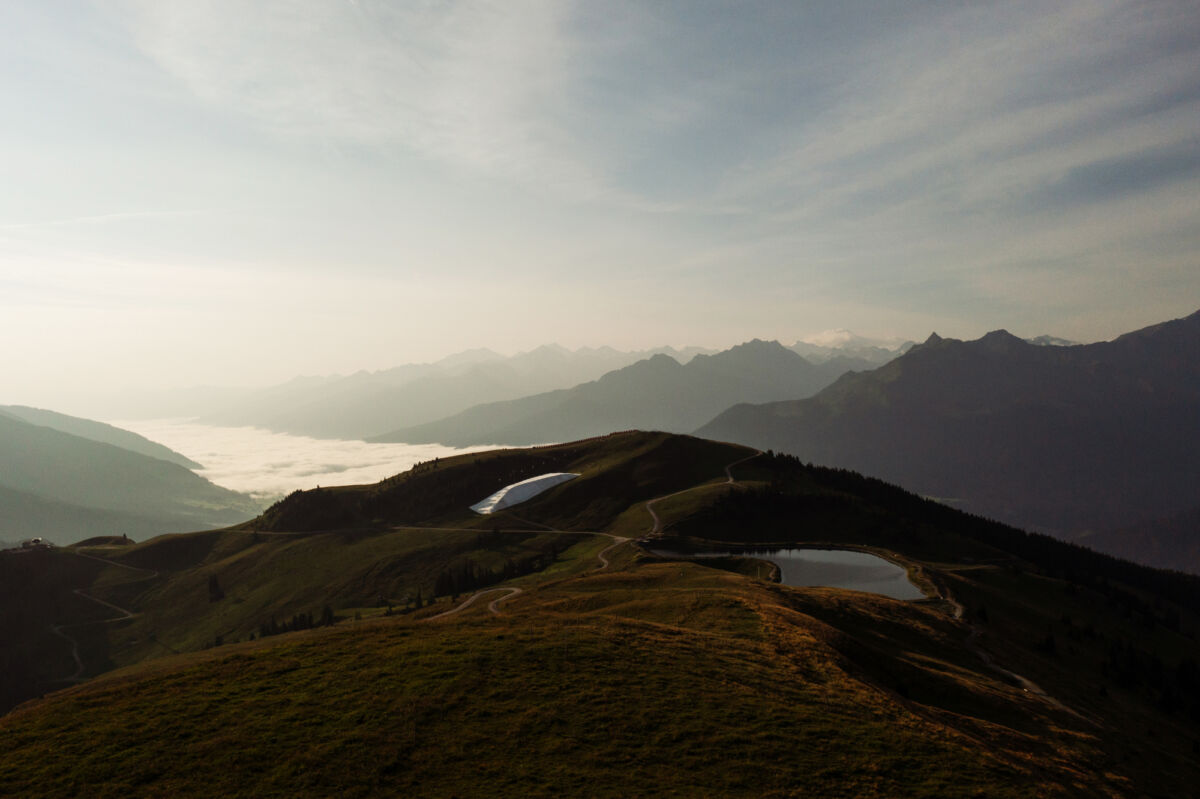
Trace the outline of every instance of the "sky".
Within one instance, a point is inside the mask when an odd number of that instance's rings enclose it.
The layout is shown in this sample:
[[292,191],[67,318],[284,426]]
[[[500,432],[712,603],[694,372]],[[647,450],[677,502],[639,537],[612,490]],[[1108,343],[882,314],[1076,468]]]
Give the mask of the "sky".
[[98,389],[271,384],[296,375],[379,369],[481,346],[509,353],[548,343],[640,349],[668,344],[724,347],[756,337],[790,342],[834,328],[884,338],[975,337],[993,329],[1091,342],[1190,313],[1200,307],[1200,15],[1195,2],[621,2],[237,0],[0,3],[0,402],[50,406]]

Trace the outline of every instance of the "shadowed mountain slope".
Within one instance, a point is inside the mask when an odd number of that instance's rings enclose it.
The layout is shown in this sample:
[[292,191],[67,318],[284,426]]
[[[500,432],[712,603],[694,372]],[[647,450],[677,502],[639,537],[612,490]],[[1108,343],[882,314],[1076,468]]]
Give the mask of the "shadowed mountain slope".
[[1196,314],[1127,334],[1111,342],[1068,347],[1035,346],[999,330],[970,343],[933,337],[880,369],[846,376],[814,397],[805,400],[733,407],[698,430],[699,435],[794,453],[809,461],[863,471],[978,513],[1067,537],[1168,515],[1197,505],[1200,482],[1200,315]]
[[1200,505],[1190,510],[1162,518],[1153,519],[1114,529],[1105,530],[1086,537],[1080,541],[1093,549],[1111,553],[1117,556],[1158,568],[1180,570],[1200,575]]
[[0,412],[31,424],[49,428],[98,442],[112,445],[140,454],[174,463],[188,469],[200,469],[201,465],[183,455],[140,435],[108,424],[66,415],[52,411],[24,406],[0,406]]
[[775,342],[755,340],[713,355],[699,355],[684,365],[663,354],[605,374],[601,379],[568,389],[478,406],[436,422],[397,430],[368,440],[452,445],[493,444],[521,445],[574,439],[622,429],[653,429],[677,432],[687,432],[738,400],[754,402],[808,396],[830,383],[844,371],[841,360],[817,367]]
[[13,540],[43,537],[58,543],[70,543],[99,535],[126,535],[138,539],[172,530],[185,530],[195,525],[189,518],[164,517],[130,511],[104,509],[48,499],[29,492],[17,491],[0,485],[0,528],[8,538]]
[[[62,545],[103,532],[119,534],[126,531],[117,528],[105,529],[104,522],[134,521],[133,533],[162,532],[210,527],[236,522],[254,514],[259,506],[244,495],[217,486],[181,466],[114,446],[17,420],[9,416],[0,416],[0,489],[6,489],[11,502],[2,507],[7,524],[27,535],[40,534]],[[87,511],[100,511],[95,518],[88,518]]]

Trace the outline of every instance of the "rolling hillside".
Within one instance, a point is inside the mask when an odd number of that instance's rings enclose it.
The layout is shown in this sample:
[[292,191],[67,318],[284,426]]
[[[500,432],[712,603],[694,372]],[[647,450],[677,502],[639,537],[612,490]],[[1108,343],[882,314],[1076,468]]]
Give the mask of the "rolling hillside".
[[600,379],[568,389],[477,406],[436,422],[395,430],[368,440],[416,443],[438,443],[455,446],[486,444],[521,445],[575,439],[623,429],[653,429],[687,433],[719,410],[739,401],[754,402],[808,396],[832,382],[846,366],[839,358],[817,367],[777,343],[755,340],[713,355],[699,355],[684,365],[666,355],[658,355],[604,375]]
[[[23,705],[0,720],[0,793],[183,795],[473,795],[948,796],[1106,796],[1186,794],[1199,778],[1200,706],[1196,704],[1200,579],[1152,570],[970,516],[854,473],[808,466],[794,458],[668,434],[629,433],[550,447],[471,454],[428,463],[372,486],[296,492],[255,521],[234,529],[162,537],[136,545],[105,539],[71,550],[0,554],[0,589],[10,674],[42,673],[39,694],[60,680],[120,669]],[[680,544],[788,542],[867,548],[904,565],[929,598],[911,603],[831,588],[791,588],[753,578],[762,571],[748,557],[707,562],[657,558],[628,538],[656,536]],[[551,467],[582,475],[495,517],[475,516],[462,503]]]
[[179,465],[105,443],[17,420],[11,416],[0,416],[0,487],[8,501],[0,505],[0,524],[25,536],[41,535],[63,545],[101,532],[141,534],[195,529],[233,523],[254,515],[260,507],[248,497],[212,484]]
[[1200,498],[1200,321],[1199,313],[1096,344],[1066,347],[1033,345],[999,330],[971,343],[931,336],[930,340],[875,371],[849,375],[807,400],[732,407],[698,430],[699,435],[794,453],[805,460],[865,472],[974,512],[1069,538],[1167,516],[1194,507]]
[[103,423],[46,410],[22,406],[0,406],[0,413],[37,426],[42,426],[94,441],[111,445],[150,457],[167,461],[189,469],[201,469],[201,465],[183,455],[138,434]]

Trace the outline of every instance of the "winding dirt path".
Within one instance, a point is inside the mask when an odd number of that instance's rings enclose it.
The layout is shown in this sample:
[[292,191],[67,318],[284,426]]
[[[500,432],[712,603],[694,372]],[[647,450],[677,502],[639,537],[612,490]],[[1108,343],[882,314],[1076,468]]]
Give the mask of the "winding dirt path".
[[481,590],[473,594],[463,602],[455,607],[425,619],[426,622],[456,614],[466,609],[482,596],[500,591],[507,592],[504,596],[494,599],[488,606],[488,610],[495,615],[499,615],[499,604],[523,592],[522,588],[509,586]]
[[60,682],[78,682],[82,681],[82,675],[85,667],[80,657],[77,640],[63,632],[63,625],[54,625],[49,628],[53,634],[66,640],[71,646],[72,650],[71,654],[76,664],[76,668],[73,673],[65,677],[50,681],[51,683]]
[[499,604],[508,600],[523,592],[523,589],[518,587],[509,587],[505,589],[508,593],[504,596],[498,598],[489,603],[488,610],[494,615],[499,615]]
[[[85,667],[79,652],[79,642],[63,630],[65,629],[95,624],[104,624],[129,619],[141,615],[94,596],[80,589],[73,589],[72,593],[80,597],[105,607],[120,614],[109,618],[66,625],[53,625],[49,627],[51,633],[69,642],[72,648],[71,655],[76,664],[76,670],[68,676],[50,681],[51,683],[60,682],[84,682],[83,674]],[[138,567],[75,551],[71,551],[75,556],[92,560],[133,571],[148,572],[147,576],[127,581],[129,583],[158,578],[160,571]]]
[[600,571],[610,566],[610,562],[606,556],[610,551],[624,543],[628,542],[631,538],[607,534],[603,535],[609,535],[614,540],[611,544],[597,554],[597,557],[601,564],[591,571]]

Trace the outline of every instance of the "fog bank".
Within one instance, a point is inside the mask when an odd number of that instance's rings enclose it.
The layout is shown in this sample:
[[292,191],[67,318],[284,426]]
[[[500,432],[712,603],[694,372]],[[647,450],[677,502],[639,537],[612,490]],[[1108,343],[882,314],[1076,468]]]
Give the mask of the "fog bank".
[[179,419],[111,421],[112,425],[136,432],[187,456],[204,466],[197,473],[220,486],[247,493],[259,499],[270,500],[295,490],[324,486],[372,483],[408,469],[415,463],[491,447],[460,449],[438,445],[397,443],[373,444],[355,440],[318,439],[273,432],[254,427],[221,427],[202,425]]

